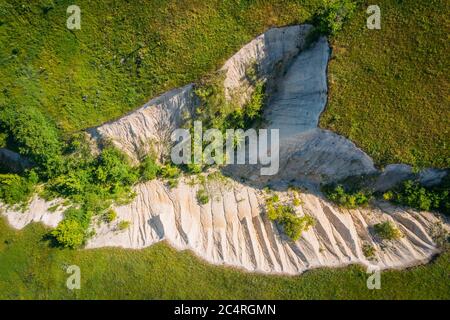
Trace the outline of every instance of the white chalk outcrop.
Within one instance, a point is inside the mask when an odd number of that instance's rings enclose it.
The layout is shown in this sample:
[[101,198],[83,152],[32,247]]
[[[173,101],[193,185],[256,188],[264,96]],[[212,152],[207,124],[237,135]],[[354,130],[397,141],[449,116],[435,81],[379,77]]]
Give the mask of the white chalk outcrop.
[[[210,201],[204,205],[197,204],[196,193],[200,185],[191,184],[184,177],[177,188],[170,189],[161,181],[153,181],[136,186],[137,197],[131,204],[116,208],[119,217],[116,222],[95,224],[96,234],[87,244],[87,248],[114,246],[129,248],[144,248],[164,239],[178,249],[190,249],[197,255],[212,263],[239,267],[247,270],[274,273],[297,274],[312,268],[341,266],[355,263],[377,265],[382,268],[399,268],[427,262],[439,250],[431,235],[442,224],[444,229],[449,229],[442,217],[431,213],[395,207],[385,202],[378,202],[367,208],[348,210],[339,208],[323,198],[317,187],[319,183],[339,180],[348,176],[366,174],[380,174],[374,167],[372,159],[350,141],[334,133],[317,127],[319,117],[325,106],[327,97],[326,70],[329,54],[328,42],[323,37],[306,50],[305,41],[310,25],[271,29],[245,46],[224,65],[226,92],[243,87],[243,99],[248,98],[252,88],[244,77],[249,64],[256,63],[261,77],[268,82],[270,96],[266,116],[269,128],[280,128],[280,170],[278,175],[267,178],[258,177],[256,166],[231,166],[227,168],[232,176],[251,178],[251,185],[233,180],[210,189]],[[149,143],[164,144],[173,129],[179,126],[186,115],[191,115],[197,103],[192,84],[171,91],[151,101],[141,108],[115,121],[90,130],[94,138],[108,138],[136,160]],[[268,181],[286,185],[293,180],[300,184],[313,186],[299,195],[303,203],[295,208],[299,215],[310,214],[317,222],[295,242],[288,240],[278,226],[265,216],[265,195],[261,188]],[[3,212],[13,226],[19,228],[32,221],[41,221],[54,227],[62,217],[61,212],[49,213],[47,204],[34,200],[28,212],[22,213],[9,211]],[[389,242],[380,241],[372,230],[372,225],[384,221],[392,221],[404,235],[401,239]],[[377,182],[381,189],[406,177],[408,173],[401,167],[391,167]],[[374,259],[369,261],[363,254],[364,245],[376,248]],[[120,231],[117,227],[118,221],[130,220],[130,228]],[[433,171],[424,178],[434,180],[442,178],[442,173]],[[280,191],[281,198],[288,196],[288,191]]]
[[[303,233],[300,240],[293,242],[285,236],[278,226],[269,220],[264,213],[265,193],[260,190],[232,181],[228,187],[218,188],[207,205],[199,205],[196,199],[197,186],[182,183],[176,188],[170,189],[158,180],[137,186],[138,196],[132,204],[117,208],[118,220],[132,221],[129,229],[122,231],[117,230],[116,223],[102,225],[96,229],[97,235],[88,242],[87,248],[114,246],[129,248],[143,248],[165,239],[177,249],[191,249],[195,254],[212,263],[240,267],[250,271],[273,273],[297,274],[309,269],[319,267],[334,267],[357,263],[365,265],[376,265],[382,268],[400,268],[426,262],[439,251],[430,235],[431,230],[439,225],[440,219],[431,213],[396,208],[386,203],[377,203],[375,207],[351,210],[340,209],[319,196],[305,192],[300,195],[302,205],[297,208],[300,215],[309,214],[316,220],[315,226]],[[401,239],[388,243],[379,241],[370,229],[372,225],[385,221],[393,221],[405,236]],[[364,256],[363,248],[366,244],[372,246],[376,249],[374,259],[369,260]]]

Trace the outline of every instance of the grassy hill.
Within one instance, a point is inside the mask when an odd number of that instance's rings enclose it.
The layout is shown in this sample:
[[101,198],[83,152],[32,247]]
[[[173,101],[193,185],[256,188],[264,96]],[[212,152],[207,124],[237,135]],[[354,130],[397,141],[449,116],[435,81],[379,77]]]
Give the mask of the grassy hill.
[[390,163],[406,163],[421,167],[431,166],[440,167],[450,167],[450,115],[449,86],[450,46],[447,33],[450,26],[450,21],[445,13],[450,9],[448,0],[417,1],[381,0],[377,2],[381,10],[381,30],[370,30],[366,28],[366,20],[365,5],[354,17],[332,40],[333,56],[329,64],[329,81],[330,89],[329,100],[326,112],[322,115],[320,124],[349,138],[366,151],[380,165],[386,165]]
[[161,0],[143,1],[95,1],[81,0],[76,2],[81,10],[81,30],[72,31],[66,28],[67,8],[73,1],[60,1],[42,0],[29,2],[0,0],[0,7],[0,106],[20,104],[39,109],[53,120],[62,131],[70,132],[97,125],[120,116],[136,108],[151,98],[165,91],[197,80],[208,72],[216,69],[229,57],[248,41],[271,26],[300,23],[310,18],[322,2],[318,0],[299,1],[258,1],[236,0],[225,1],[215,0],[206,1],[200,0],[172,1]]

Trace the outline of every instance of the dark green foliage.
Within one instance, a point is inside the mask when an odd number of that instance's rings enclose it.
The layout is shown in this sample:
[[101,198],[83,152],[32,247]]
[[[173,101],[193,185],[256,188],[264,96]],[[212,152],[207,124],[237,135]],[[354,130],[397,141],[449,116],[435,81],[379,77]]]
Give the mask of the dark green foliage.
[[196,197],[198,202],[203,205],[207,204],[209,201],[209,196],[205,189],[199,189],[197,192]]
[[25,206],[29,201],[35,189],[35,186],[38,181],[38,176],[34,171],[30,171],[24,176],[20,176],[16,174],[0,174],[0,200],[8,205],[13,205],[17,204]]
[[155,179],[159,173],[161,169],[160,167],[153,158],[147,156],[141,163],[140,169],[141,175],[141,179],[144,181],[149,181]]
[[130,225],[130,222],[125,220],[123,220],[119,222],[117,226],[117,229],[120,231],[126,230]]
[[400,230],[392,223],[388,221],[385,222],[381,223],[379,223],[374,225],[374,230],[375,232],[381,239],[386,240],[395,240],[400,238],[403,236]]
[[310,215],[305,215],[301,217],[297,216],[293,207],[286,205],[278,205],[274,204],[279,200],[273,196],[266,201],[266,211],[268,216],[270,220],[275,221],[280,224],[283,228],[284,233],[292,240],[295,241],[299,239],[303,231],[305,231],[315,224],[315,220]]
[[6,107],[0,108],[0,131],[7,132],[10,137],[12,137],[14,146],[21,154],[30,158],[40,166],[42,172],[47,176],[51,176],[59,172],[62,164],[62,145],[58,131],[52,122],[45,117],[38,109],[34,109],[23,105],[14,105]]
[[85,241],[86,237],[86,231],[84,227],[77,220],[69,219],[63,219],[58,225],[55,229],[51,231],[51,235],[57,240],[60,245],[67,248],[77,248],[83,245]]
[[313,19],[318,31],[323,34],[330,35],[334,34],[342,29],[343,25],[347,19],[349,19],[355,10],[357,6],[356,1],[346,0],[337,0],[329,2],[319,10],[314,19]]
[[225,97],[223,85],[224,76],[220,73],[203,80],[197,87],[195,92],[201,101],[201,105],[197,110],[196,119],[202,121],[205,128],[216,128],[224,132],[227,129],[246,129],[253,125],[262,121],[262,112],[265,101],[265,88],[263,82],[255,82],[254,90],[249,100],[245,105],[241,106],[235,102],[233,96],[229,102]]
[[[62,196],[68,198],[77,204],[77,209],[71,208],[65,211],[64,221],[73,219],[76,223],[64,223],[53,236],[64,246],[73,247],[79,246],[79,239],[81,232],[84,236],[83,242],[91,235],[88,231],[91,219],[95,215],[105,214],[110,218],[107,211],[113,202],[120,204],[128,203],[134,196],[131,188],[139,179],[139,174],[148,174],[149,162],[146,162],[146,169],[132,167],[127,156],[112,146],[108,144],[97,157],[92,156],[86,147],[86,143],[80,143],[79,137],[71,142],[68,149],[72,152],[64,157],[65,161],[61,174],[48,181],[44,194],[48,198]],[[73,233],[74,241],[71,236],[71,231]]]
[[347,191],[342,185],[338,185],[334,186],[332,185],[328,185],[321,188],[327,198],[340,206],[347,208],[356,208],[360,206],[363,206],[367,205],[372,196],[371,192],[365,191]]
[[383,194],[383,198],[392,202],[403,205],[426,211],[432,210],[441,212],[448,215],[450,214],[450,178],[448,175],[440,185],[430,188],[423,187],[419,182],[409,180],[404,182],[400,187],[389,191]]

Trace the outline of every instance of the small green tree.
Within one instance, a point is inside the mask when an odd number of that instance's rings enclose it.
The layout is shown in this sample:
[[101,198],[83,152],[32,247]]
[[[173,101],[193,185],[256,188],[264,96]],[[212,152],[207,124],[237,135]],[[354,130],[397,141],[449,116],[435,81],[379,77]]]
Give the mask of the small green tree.
[[199,189],[196,194],[197,200],[200,204],[204,205],[208,203],[209,201],[209,197],[207,191],[203,189]]
[[394,240],[399,239],[404,236],[403,235],[399,229],[392,223],[388,221],[381,223],[379,223],[374,225],[374,230],[377,235],[382,239],[387,240]]
[[156,178],[161,169],[159,165],[150,157],[147,157],[142,161],[140,169],[141,175],[141,179],[144,181],[148,181],[152,180]]
[[85,236],[85,230],[81,224],[77,221],[72,219],[63,219],[58,225],[51,233],[52,236],[54,236],[58,243],[64,247],[69,248],[77,248],[81,246],[84,242]]
[[117,228],[120,231],[122,231],[126,229],[130,226],[131,223],[130,222],[126,220],[123,220],[118,223]]

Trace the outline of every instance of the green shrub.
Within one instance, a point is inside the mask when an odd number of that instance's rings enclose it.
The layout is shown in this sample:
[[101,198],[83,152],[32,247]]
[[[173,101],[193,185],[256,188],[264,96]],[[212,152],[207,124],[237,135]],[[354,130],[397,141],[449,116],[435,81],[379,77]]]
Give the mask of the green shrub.
[[294,197],[293,201],[293,205],[296,206],[300,206],[302,203],[301,199],[297,197]]
[[0,129],[13,137],[13,142],[21,154],[30,158],[39,165],[42,170],[41,174],[47,176],[52,176],[60,171],[63,162],[62,155],[62,145],[58,131],[53,123],[49,119],[44,116],[40,110],[21,105],[15,105],[0,109]]
[[360,206],[364,206],[368,204],[368,203],[371,198],[371,193],[362,191],[350,192],[345,190],[345,189],[341,184],[336,186],[323,186],[322,190],[327,198],[340,206],[348,208],[356,208]]
[[160,171],[160,167],[155,161],[155,160],[150,157],[147,157],[142,161],[140,169],[141,175],[141,179],[144,181],[148,181],[152,180],[156,178]]
[[181,172],[179,168],[175,166],[170,164],[167,164],[161,168],[161,176],[166,179],[176,179],[180,177]]
[[343,25],[347,19],[349,19],[354,12],[356,8],[356,2],[349,0],[337,0],[333,1],[329,1],[323,8],[319,10],[314,19],[313,19],[318,31],[323,34],[330,35],[334,34],[342,29]]
[[379,223],[374,225],[374,230],[377,235],[382,239],[389,240],[395,240],[400,238],[403,236],[400,230],[392,223],[388,221],[385,222],[381,223]]
[[123,220],[119,222],[117,226],[117,229],[120,231],[126,230],[130,225],[130,221]]
[[446,214],[450,213],[449,178],[447,177],[441,185],[430,188],[422,187],[419,182],[415,181],[407,180],[398,188],[388,191],[383,194],[383,199],[399,204],[426,211],[432,210],[436,210]]
[[20,176],[16,174],[0,174],[0,200],[8,205],[16,205],[14,204],[26,205],[31,198],[35,189],[35,185],[38,181],[38,177],[34,171],[30,171],[25,177]]
[[63,219],[53,231],[51,231],[51,235],[56,239],[58,243],[64,247],[69,248],[77,248],[83,245],[85,238],[85,234],[86,230],[77,220],[71,219]]
[[172,188],[176,188],[179,184],[179,180],[177,179],[168,179],[167,183],[168,183],[169,188],[174,189]]
[[313,217],[307,215],[300,217],[297,216],[294,208],[288,205],[278,205],[274,204],[279,200],[275,201],[274,202],[273,197],[266,200],[266,211],[269,219],[278,223],[282,226],[284,232],[291,240],[295,241],[299,239],[303,231],[307,230],[314,225],[315,221]]
[[364,255],[367,259],[373,259],[375,256],[376,251],[375,247],[371,245],[366,243],[367,244],[363,244],[362,250]]
[[285,233],[291,240],[295,241],[299,239],[303,231],[307,230],[314,225],[315,221],[311,216],[307,215],[300,217],[296,216],[291,213],[287,214],[283,214],[279,221],[283,227]]
[[110,223],[114,221],[117,217],[117,212],[115,210],[111,209],[104,214],[104,220],[106,223]]
[[199,189],[197,192],[196,197],[198,202],[203,205],[207,204],[209,201],[209,196],[205,189]]
[[200,164],[192,163],[186,165],[186,171],[191,174],[198,174],[202,172],[203,168],[204,167]]

